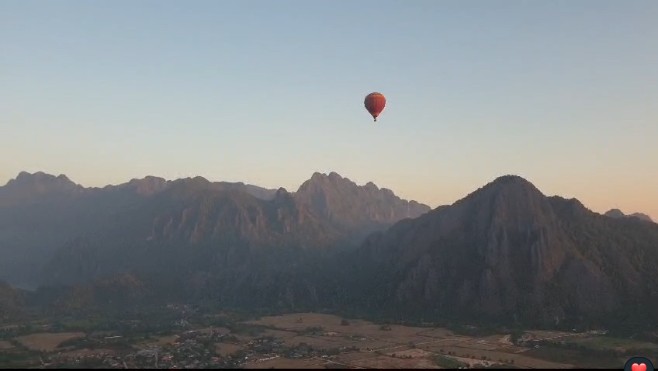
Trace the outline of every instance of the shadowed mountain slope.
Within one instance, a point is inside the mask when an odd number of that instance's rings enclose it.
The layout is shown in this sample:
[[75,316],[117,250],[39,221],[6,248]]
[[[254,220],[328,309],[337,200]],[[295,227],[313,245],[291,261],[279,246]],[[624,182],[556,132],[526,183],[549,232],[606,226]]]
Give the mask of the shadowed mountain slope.
[[362,272],[356,281],[361,283],[362,292],[371,292],[363,304],[375,309],[384,307],[431,316],[451,316],[512,321],[552,323],[580,320],[608,322],[612,319],[645,318],[658,324],[658,313],[649,309],[658,305],[658,280],[654,272],[658,264],[658,226],[633,219],[615,220],[590,211],[577,201],[545,196],[529,182],[517,176],[503,176],[449,206],[440,207],[416,219],[401,221],[385,232],[371,236],[352,260],[358,266],[351,269]]

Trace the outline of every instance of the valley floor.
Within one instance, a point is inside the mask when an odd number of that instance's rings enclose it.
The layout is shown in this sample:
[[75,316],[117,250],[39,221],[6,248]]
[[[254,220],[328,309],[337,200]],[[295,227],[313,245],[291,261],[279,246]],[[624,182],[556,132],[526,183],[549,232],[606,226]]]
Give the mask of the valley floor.
[[298,313],[265,317],[255,320],[233,320],[223,314],[203,316],[203,320],[181,319],[156,328],[140,328],[138,320],[123,321],[116,326],[127,330],[107,330],[108,325],[99,326],[92,323],[57,321],[57,326],[43,321],[26,324],[3,324],[0,328],[0,367],[60,368],[65,367],[120,368],[386,368],[619,368],[639,350],[650,359],[658,354],[658,344],[609,337],[603,333],[587,332],[526,331],[513,343],[511,334],[480,336],[464,336],[442,328],[375,324],[364,320],[346,319],[335,315],[312,313]]

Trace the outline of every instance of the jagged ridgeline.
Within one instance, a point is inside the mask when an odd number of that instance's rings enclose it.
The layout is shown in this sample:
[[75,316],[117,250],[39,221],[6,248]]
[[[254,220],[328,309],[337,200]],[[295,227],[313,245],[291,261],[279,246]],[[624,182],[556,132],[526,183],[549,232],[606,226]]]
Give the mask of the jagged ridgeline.
[[[616,218],[593,213],[576,200],[544,196],[534,185],[517,176],[502,176],[453,204],[432,210],[426,205],[400,199],[393,192],[370,183],[361,186],[335,173],[315,174],[294,193],[281,189],[267,189],[241,183],[210,182],[200,177],[172,181],[151,177],[103,188],[83,188],[63,176],[23,173],[0,189],[1,279],[21,287],[62,286],[55,301],[63,308],[127,303],[156,303],[174,299],[246,308],[272,308],[278,310],[311,310],[330,309],[370,315],[431,320],[455,318],[541,325],[658,323],[658,281],[655,272],[658,262],[658,224],[639,218]],[[19,295],[11,298],[12,308],[20,305]]]
[[[21,173],[0,190],[0,220],[3,232],[2,237],[1,278],[19,286],[32,287],[47,285],[84,283],[122,273],[133,273],[141,279],[155,281],[159,286],[176,285],[186,294],[194,291],[189,288],[209,277],[225,286],[224,277],[230,275],[232,284],[244,281],[244,285],[251,287],[255,279],[273,284],[266,272],[273,270],[285,274],[291,270],[288,266],[331,250],[342,250],[356,247],[368,233],[384,229],[401,219],[416,217],[430,210],[429,206],[402,200],[387,189],[380,189],[371,183],[361,186],[335,173],[327,175],[316,173],[294,193],[238,183],[210,182],[200,177],[169,181],[154,177],[132,180],[125,184],[100,188],[83,188],[62,175],[58,177],[42,173]],[[230,286],[225,290],[241,292]]]

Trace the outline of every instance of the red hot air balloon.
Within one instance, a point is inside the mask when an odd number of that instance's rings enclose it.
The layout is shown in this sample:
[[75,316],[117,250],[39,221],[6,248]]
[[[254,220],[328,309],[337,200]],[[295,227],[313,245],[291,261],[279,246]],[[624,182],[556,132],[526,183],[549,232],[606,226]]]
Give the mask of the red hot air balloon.
[[383,94],[376,92],[368,94],[365,98],[364,103],[365,107],[372,116],[375,122],[377,121],[377,118],[385,108],[386,100]]

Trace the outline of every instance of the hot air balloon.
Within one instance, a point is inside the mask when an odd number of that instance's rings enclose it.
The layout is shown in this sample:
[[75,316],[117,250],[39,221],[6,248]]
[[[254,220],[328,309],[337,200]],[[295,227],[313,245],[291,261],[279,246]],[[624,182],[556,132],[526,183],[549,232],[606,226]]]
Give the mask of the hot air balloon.
[[385,108],[386,100],[383,94],[376,92],[368,94],[365,98],[364,103],[365,107],[372,116],[375,122],[377,121],[377,118]]

